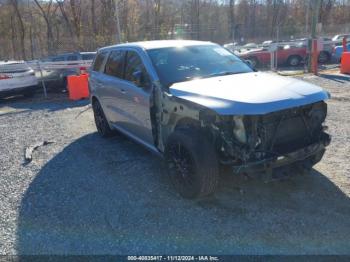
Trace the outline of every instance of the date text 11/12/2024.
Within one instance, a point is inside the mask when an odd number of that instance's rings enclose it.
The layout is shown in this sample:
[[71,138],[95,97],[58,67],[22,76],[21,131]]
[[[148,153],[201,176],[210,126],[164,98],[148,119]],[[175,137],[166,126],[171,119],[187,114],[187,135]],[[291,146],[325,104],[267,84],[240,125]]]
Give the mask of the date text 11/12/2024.
[[129,261],[219,261],[219,258],[215,256],[208,256],[205,255],[201,256],[128,256],[127,259]]

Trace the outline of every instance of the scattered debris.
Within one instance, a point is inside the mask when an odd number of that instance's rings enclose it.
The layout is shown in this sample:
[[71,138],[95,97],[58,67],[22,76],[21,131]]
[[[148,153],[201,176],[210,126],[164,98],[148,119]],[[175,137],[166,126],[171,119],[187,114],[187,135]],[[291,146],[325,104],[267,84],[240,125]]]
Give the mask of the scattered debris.
[[76,119],[81,115],[87,111],[92,108],[91,105],[91,104],[87,106],[88,107],[78,113],[75,118]]
[[38,143],[32,146],[26,148],[25,153],[25,164],[29,164],[32,160],[32,156],[33,152],[39,148],[39,147],[48,145],[54,143],[53,141],[44,141],[39,143]]

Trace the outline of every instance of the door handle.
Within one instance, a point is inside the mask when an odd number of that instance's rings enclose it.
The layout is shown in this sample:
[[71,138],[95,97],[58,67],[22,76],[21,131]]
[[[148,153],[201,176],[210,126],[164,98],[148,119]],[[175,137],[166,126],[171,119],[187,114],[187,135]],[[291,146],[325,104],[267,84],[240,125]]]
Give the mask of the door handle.
[[121,93],[125,94],[127,92],[123,89],[120,89]]

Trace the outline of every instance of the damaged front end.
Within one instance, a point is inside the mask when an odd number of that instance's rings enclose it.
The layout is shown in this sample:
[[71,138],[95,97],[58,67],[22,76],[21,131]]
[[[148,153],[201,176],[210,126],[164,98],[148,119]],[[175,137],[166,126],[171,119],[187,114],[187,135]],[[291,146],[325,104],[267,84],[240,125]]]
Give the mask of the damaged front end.
[[322,101],[308,105],[284,110],[263,115],[235,116],[217,116],[215,120],[205,113],[201,117],[202,123],[210,127],[219,155],[220,160],[222,164],[232,166],[236,172],[247,172],[264,170],[290,164],[296,162],[300,162],[311,167],[315,164],[320,161],[325,151],[325,147],[329,145],[331,139],[329,135],[324,132],[326,128],[323,124],[327,114],[327,104]]

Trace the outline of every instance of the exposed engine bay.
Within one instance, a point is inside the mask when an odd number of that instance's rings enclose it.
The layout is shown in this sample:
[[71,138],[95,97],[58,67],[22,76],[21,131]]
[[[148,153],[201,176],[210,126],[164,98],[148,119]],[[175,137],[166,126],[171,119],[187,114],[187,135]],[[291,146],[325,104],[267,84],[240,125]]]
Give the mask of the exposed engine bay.
[[257,162],[279,158],[301,149],[305,149],[314,145],[319,145],[313,148],[313,152],[307,152],[310,156],[329,144],[330,140],[330,136],[323,131],[327,128],[323,124],[327,114],[327,104],[322,101],[313,104],[284,110],[263,115],[251,116],[220,116],[219,120],[212,124],[212,130],[215,135],[215,142],[219,149],[221,162],[226,164],[230,164],[236,166],[245,165],[248,163]]

